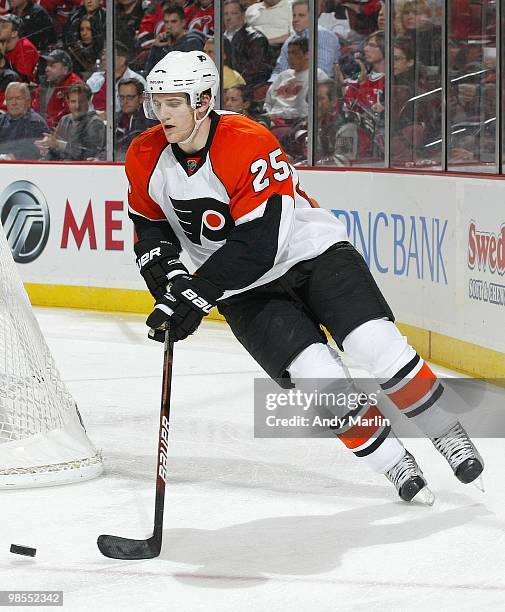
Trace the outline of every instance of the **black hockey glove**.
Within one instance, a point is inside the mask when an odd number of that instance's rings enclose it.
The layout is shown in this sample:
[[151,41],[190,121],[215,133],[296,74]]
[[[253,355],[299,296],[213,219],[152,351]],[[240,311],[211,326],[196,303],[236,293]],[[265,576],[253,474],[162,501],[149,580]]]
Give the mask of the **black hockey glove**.
[[172,332],[174,341],[182,340],[196,331],[203,317],[209,313],[222,293],[216,286],[205,280],[194,276],[184,275],[178,277],[171,283],[169,292],[157,301],[154,309],[147,319],[146,324],[150,327],[149,338],[160,342],[164,342],[164,331],[169,318],[172,324]]
[[167,284],[173,280],[177,275],[188,274],[188,270],[181,262],[176,248],[170,242],[151,239],[144,239],[138,241],[134,246],[135,253],[137,257],[136,262],[150,292],[155,299],[160,299],[167,291]]

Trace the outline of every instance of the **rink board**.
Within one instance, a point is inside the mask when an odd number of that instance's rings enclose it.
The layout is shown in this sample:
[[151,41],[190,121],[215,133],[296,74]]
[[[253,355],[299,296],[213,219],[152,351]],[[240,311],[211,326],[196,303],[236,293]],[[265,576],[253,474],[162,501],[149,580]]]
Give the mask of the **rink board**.
[[[388,172],[303,170],[300,174],[303,188],[323,206],[345,223],[351,240],[363,255],[409,337],[424,355],[443,364],[479,375],[495,377],[505,376],[505,210],[503,206],[505,183],[500,179]],[[132,254],[134,231],[127,214],[127,184],[123,166],[116,164],[92,165],[4,164],[0,166],[2,189],[0,196],[0,213],[3,223],[13,223],[13,215],[21,228],[15,248],[21,261],[24,251],[37,251],[30,261],[18,264],[33,303],[40,305],[74,307],[129,312],[147,312],[153,303],[135,266]],[[24,181],[34,186],[29,197],[32,213],[12,205],[17,181]],[[47,235],[37,247],[37,230]]]

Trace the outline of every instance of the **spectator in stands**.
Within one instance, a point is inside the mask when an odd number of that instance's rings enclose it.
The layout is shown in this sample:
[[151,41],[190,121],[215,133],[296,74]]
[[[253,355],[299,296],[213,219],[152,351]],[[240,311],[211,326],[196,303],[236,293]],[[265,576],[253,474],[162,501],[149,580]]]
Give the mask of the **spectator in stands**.
[[318,20],[318,25],[334,33],[339,39],[339,41],[344,41],[350,35],[350,30],[349,21],[347,17],[345,8],[341,5],[337,3],[337,0],[317,0]]
[[83,17],[80,22],[79,27],[79,38],[69,43],[66,49],[73,59],[75,73],[76,72],[84,77],[88,77],[96,66],[97,59],[100,58],[104,45],[104,31],[96,27],[96,22],[88,17]]
[[5,14],[0,16],[0,57],[5,57],[12,69],[16,71],[24,81],[31,82],[34,80],[36,67],[39,59],[39,53],[35,46],[26,38],[20,37],[19,32],[22,26],[22,19],[12,14]]
[[55,128],[58,124],[61,118],[69,112],[67,104],[66,93],[67,89],[73,84],[82,82],[81,78],[72,71],[72,61],[68,53],[60,49],[56,49],[44,58],[46,62],[45,74],[46,78],[35,91],[32,107],[45,118],[49,128]]
[[81,0],[40,0],[40,6],[46,9],[52,20],[58,38],[61,36],[65,25],[73,11],[80,5]]
[[[121,79],[127,79],[134,78],[140,81],[145,88],[146,82],[143,76],[129,68],[129,51],[127,47],[118,41],[115,46],[115,73],[116,111],[120,108],[118,84]],[[101,55],[100,70],[96,71],[88,78],[87,83],[93,93],[92,104],[95,110],[104,113],[106,109],[106,80],[107,60],[105,48]]]
[[47,124],[41,116],[31,109],[31,97],[27,83],[11,82],[7,87],[5,94],[6,113],[0,115],[0,154],[2,159],[33,160],[40,158],[40,152],[33,142],[48,131]]
[[148,4],[138,28],[135,39],[135,46],[142,49],[146,49],[151,47],[157,33],[161,30],[164,25],[163,18],[163,0],[154,0]]
[[[172,0],[170,4],[183,9],[185,17],[185,26],[187,30],[197,29],[207,36],[212,35],[214,27],[214,4],[213,0],[190,1],[182,0]],[[164,27],[163,12],[167,3],[163,0],[154,0],[148,3],[148,4],[138,30],[136,38],[136,46],[142,49],[150,49],[157,34],[162,31]],[[143,64],[145,64],[145,58]]]
[[[336,151],[337,139],[337,130],[342,122],[340,116],[338,101],[338,87],[333,79],[321,80],[318,84],[317,98],[318,110],[317,114],[318,124],[318,139],[317,156],[319,160],[324,160],[331,163],[334,163],[333,157]],[[344,154],[348,153],[346,146],[340,146],[338,153]],[[347,143],[339,143],[344,145]]]
[[[308,91],[308,70],[309,66],[308,43],[307,38],[298,38],[289,42],[288,47],[288,58],[289,68],[277,75],[267,92],[265,100],[265,111],[274,122],[278,119],[287,120],[306,118],[308,111],[307,95]],[[318,68],[318,80],[329,78],[322,70]]]
[[357,60],[361,67],[361,75],[358,83],[347,87],[344,98],[347,108],[356,113],[356,118],[360,121],[359,138],[359,155],[363,157],[369,155],[373,157],[377,156],[376,146],[381,146],[383,139],[384,117],[385,60],[384,53],[384,32],[378,31],[368,37],[365,44],[364,53],[366,63],[370,68],[368,72],[361,58]]
[[251,103],[248,98],[245,85],[237,85],[224,90],[224,105],[223,107],[225,110],[241,114],[250,118],[250,111]]
[[382,6],[381,7],[378,14],[377,21],[377,26],[378,30],[385,31],[386,29],[386,11],[385,2],[381,0],[380,5]]
[[358,38],[363,39],[378,29],[378,18],[381,8],[381,4],[380,0],[358,0],[354,1],[343,1],[338,3],[345,8],[349,22],[351,33],[347,38]]
[[4,102],[5,92],[8,85],[12,82],[17,82],[21,81],[20,76],[14,71],[10,68],[7,62],[4,57],[0,59],[0,111],[7,111]]
[[30,40],[39,51],[43,51],[56,43],[57,35],[51,17],[45,9],[31,0],[9,0],[10,10],[8,11],[22,19],[22,25],[19,31],[19,35]]
[[398,13],[398,30],[399,34],[410,37],[416,51],[416,62],[426,66],[433,66],[440,67],[441,59],[441,28],[433,23],[432,18],[432,8],[426,0],[408,0],[400,6]]
[[413,92],[416,85],[415,54],[415,50],[412,41],[409,37],[396,37],[393,42],[393,82],[396,87],[401,86],[406,86],[411,88]]
[[86,18],[89,22],[96,37],[105,40],[106,20],[106,10],[101,7],[101,0],[82,0],[82,5],[72,12],[64,28],[64,42],[67,47],[80,39],[80,31],[82,19]]
[[124,44],[129,48],[133,45],[141,22],[144,16],[144,12],[142,6],[142,0],[116,0],[115,9],[116,40]]
[[207,36],[214,34],[214,0],[196,0],[184,8],[186,28],[189,30],[197,29]]
[[85,83],[75,83],[68,88],[65,95],[70,113],[62,117],[55,132],[50,133],[46,132],[43,138],[35,142],[43,155],[49,160],[63,160],[78,161],[94,159],[103,148],[105,139],[105,126],[94,110],[90,110],[91,91]]
[[117,117],[116,128],[116,159],[123,161],[125,158],[126,152],[132,140],[143,131],[155,125],[157,123],[146,118],[142,106],[142,97],[144,90],[144,85],[136,79],[121,79],[118,84],[120,105],[121,110]]
[[224,35],[230,44],[229,64],[232,69],[240,73],[250,88],[268,81],[273,65],[270,53],[270,49],[267,38],[260,32],[248,26],[245,21],[245,6],[238,0],[225,0],[223,8],[223,18],[225,30]]
[[[222,74],[223,88],[225,90],[238,85],[246,85],[245,81],[241,75],[235,70],[231,69],[228,64],[228,60],[230,45],[228,40],[224,38],[223,53],[223,70]],[[211,37],[206,40],[203,50],[215,61],[215,45],[214,38]]]
[[417,97],[426,90],[423,76],[422,67],[417,67],[415,61],[415,51],[410,37],[395,37],[393,44],[393,78],[391,94],[391,154],[394,161],[410,162],[416,160],[417,152],[424,144],[424,113],[426,108],[423,99]]
[[175,51],[187,51],[203,50],[205,39],[205,35],[198,30],[192,30],[188,31],[185,26],[185,17],[183,8],[173,5],[167,5],[164,9],[164,29],[157,34],[148,58],[145,69],[148,73],[168,52]]
[[288,0],[263,0],[249,6],[246,11],[245,18],[247,25],[259,31],[266,36],[272,51],[273,59],[277,59],[277,57],[283,44],[292,33],[292,26],[291,5]]
[[[292,7],[292,23],[294,32],[283,45],[269,81],[273,81],[277,75],[288,68],[288,46],[291,41],[301,37],[308,39],[309,33],[309,11],[308,0],[294,0]],[[333,77],[336,63],[338,64],[340,53],[340,44],[336,35],[322,27],[318,25],[318,67],[329,76]]]

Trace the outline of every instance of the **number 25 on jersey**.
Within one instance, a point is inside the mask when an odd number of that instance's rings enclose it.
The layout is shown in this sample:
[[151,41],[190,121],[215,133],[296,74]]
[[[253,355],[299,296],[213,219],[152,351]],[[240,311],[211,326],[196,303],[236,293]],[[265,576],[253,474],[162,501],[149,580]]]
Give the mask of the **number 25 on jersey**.
[[288,163],[284,160],[278,159],[282,154],[281,148],[278,148],[268,154],[268,161],[262,158],[257,159],[251,164],[250,171],[255,176],[252,183],[254,191],[257,193],[267,188],[270,184],[270,178],[266,175],[270,166],[275,171],[272,176],[276,180],[280,182],[286,180],[290,175],[290,169]]

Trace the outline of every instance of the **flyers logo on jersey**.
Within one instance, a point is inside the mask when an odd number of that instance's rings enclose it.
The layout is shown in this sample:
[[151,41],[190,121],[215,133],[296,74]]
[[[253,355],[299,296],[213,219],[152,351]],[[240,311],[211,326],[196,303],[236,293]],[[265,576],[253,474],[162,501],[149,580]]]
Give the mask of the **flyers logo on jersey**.
[[214,242],[222,242],[226,240],[229,232],[234,226],[234,222],[229,211],[228,205],[222,202],[212,198],[197,198],[190,201],[171,199],[173,208],[183,230],[191,242],[198,245],[202,245],[202,238]]

